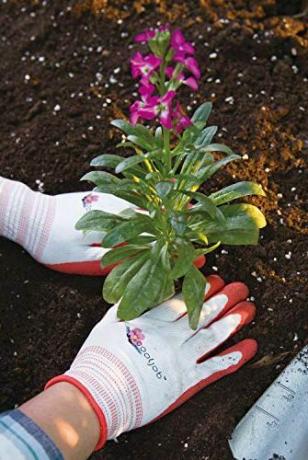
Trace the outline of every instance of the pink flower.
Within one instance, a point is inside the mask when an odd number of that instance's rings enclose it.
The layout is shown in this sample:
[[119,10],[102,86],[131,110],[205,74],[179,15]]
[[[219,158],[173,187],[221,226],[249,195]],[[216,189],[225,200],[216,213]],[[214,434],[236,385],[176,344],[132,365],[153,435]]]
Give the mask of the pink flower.
[[149,79],[146,77],[142,77],[140,81],[139,92],[141,95],[142,96],[146,98],[152,95],[155,89],[155,87],[154,85],[150,83]]
[[175,78],[175,80],[188,86],[194,90],[197,90],[198,88],[198,84],[197,80],[193,77],[191,77],[185,78],[184,74],[181,72],[177,75],[175,75],[175,69],[174,69],[170,66],[166,68],[166,75],[171,79]]
[[134,78],[146,76],[151,75],[156,68],[160,66],[161,59],[153,54],[149,54],[145,56],[138,52],[131,58],[131,71]]
[[132,343],[137,344],[139,343],[137,342],[141,342],[141,345],[145,337],[141,329],[139,328],[135,328],[129,332],[129,337]]
[[182,133],[181,132],[192,124],[191,119],[186,115],[181,106],[179,102],[177,102],[176,106],[173,112],[173,118],[175,126],[175,129],[178,134]]
[[171,45],[175,53],[175,56],[180,54],[185,56],[186,54],[191,55],[195,54],[195,50],[191,43],[187,42],[186,42],[185,38],[182,33],[179,29],[177,29],[172,33],[171,40]]
[[160,98],[160,121],[162,125],[163,126],[168,129],[172,129],[172,114],[171,105],[174,98],[176,94],[175,91],[168,91],[164,96]]
[[162,125],[168,129],[172,129],[172,102],[175,96],[175,91],[168,91],[165,95],[161,97],[155,96],[142,97],[142,101],[135,101],[130,108],[130,120],[132,124],[136,124],[140,118],[147,120],[151,120],[158,116]]
[[156,34],[156,31],[153,29],[147,29],[143,32],[138,34],[134,37],[134,41],[137,43],[145,43],[154,38]]
[[154,29],[150,28],[151,29],[147,29],[141,33],[136,35],[134,38],[134,41],[138,43],[145,43],[151,40],[156,38],[157,34],[160,32],[164,32],[169,30],[169,25],[167,24],[165,25],[163,25],[158,28]]
[[159,97],[157,96],[150,97],[142,96],[140,100],[136,101],[131,105],[130,110],[130,122],[134,125],[138,122],[139,118],[146,120],[151,120],[156,117],[158,113],[158,109]]
[[191,57],[186,57],[183,55],[180,54],[174,57],[174,59],[178,62],[182,63],[195,77],[197,79],[199,79],[201,75],[200,69],[198,64],[195,58]]

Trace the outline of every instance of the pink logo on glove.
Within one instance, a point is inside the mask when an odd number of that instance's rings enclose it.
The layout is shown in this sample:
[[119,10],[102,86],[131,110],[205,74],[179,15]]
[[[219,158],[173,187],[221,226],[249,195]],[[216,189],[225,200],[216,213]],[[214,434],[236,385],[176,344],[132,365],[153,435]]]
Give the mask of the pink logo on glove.
[[91,193],[82,198],[83,207],[87,210],[90,210],[92,206],[92,204],[98,201],[99,197],[98,195],[95,195]]
[[156,364],[155,360],[150,354],[145,346],[143,346],[143,341],[145,338],[143,331],[139,328],[129,329],[131,328],[126,324],[126,334],[129,342],[138,352],[140,354],[145,358],[147,366],[151,368],[151,369],[155,374],[157,379],[161,380],[162,379],[166,381],[167,377],[161,372]]
[[[136,347],[141,346],[145,337],[141,329],[139,328],[130,329],[129,326],[126,326],[126,329],[128,340],[132,345]],[[138,348],[136,349],[140,352]]]

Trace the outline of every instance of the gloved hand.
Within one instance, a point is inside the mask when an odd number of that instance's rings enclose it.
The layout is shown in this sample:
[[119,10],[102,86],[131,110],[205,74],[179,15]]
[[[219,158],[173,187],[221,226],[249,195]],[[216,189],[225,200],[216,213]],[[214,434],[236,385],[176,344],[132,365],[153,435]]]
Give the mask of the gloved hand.
[[[71,274],[92,275],[106,275],[115,265],[101,268],[100,263],[101,258],[109,249],[101,247],[102,236],[101,232],[91,232],[86,234],[75,229],[75,225],[85,212],[92,210],[100,210],[116,214],[135,205],[109,194],[87,192],[71,193],[52,196],[33,191],[25,184],[0,177],[0,235],[5,237],[21,245],[36,260],[54,270]],[[196,266],[201,267],[206,259],[202,255],[196,262]]]
[[102,236],[99,232],[84,233],[75,229],[75,224],[83,214],[89,210],[102,210],[107,212],[118,213],[132,205],[126,201],[108,194],[86,192],[65,194],[50,196],[32,190],[22,183],[5,179],[0,177],[0,235],[6,237],[22,246],[39,262],[53,269],[61,272],[92,275],[104,275],[113,267],[108,267],[102,270],[100,266],[100,260],[104,253],[109,250],[101,247]]
[[200,390],[219,379],[237,370],[255,355],[257,347],[255,340],[247,339],[213,356],[212,352],[240,329],[254,318],[256,306],[246,301],[248,289],[243,283],[235,282],[224,287],[224,281],[216,275],[208,276],[207,292],[197,331],[190,330],[184,303],[180,294],[174,297],[135,320],[126,322],[117,320],[117,305],[113,306],[91,332],[68,371],[48,382],[47,388],[58,382],[65,381],[75,385],[86,397],[97,415],[101,428],[101,434],[97,449],[102,447],[106,439],[113,439],[122,433],[147,424],[172,411]]

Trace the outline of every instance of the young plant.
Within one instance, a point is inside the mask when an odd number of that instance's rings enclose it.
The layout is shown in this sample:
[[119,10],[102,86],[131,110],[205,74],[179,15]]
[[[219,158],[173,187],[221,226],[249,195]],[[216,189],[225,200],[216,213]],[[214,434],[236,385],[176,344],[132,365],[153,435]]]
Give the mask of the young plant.
[[183,277],[183,294],[187,309],[190,326],[196,329],[204,299],[206,279],[194,264],[195,259],[216,249],[220,244],[235,245],[257,245],[259,236],[259,229],[267,224],[259,208],[251,204],[230,202],[249,195],[264,195],[262,187],[252,182],[239,182],[208,195],[198,191],[201,185],[222,167],[233,161],[242,158],[225,145],[212,142],[218,126],[206,126],[213,104],[207,102],[198,107],[190,119],[177,99],[179,87],[185,85],[197,91],[200,72],[193,45],[187,42],[180,30],[171,31],[167,25],[154,30],[150,29],[136,36],[135,40],[147,45],[150,54],[144,55],[137,51],[131,60],[132,77],[139,79],[139,99],[130,106],[130,122],[116,119],[111,123],[125,134],[125,140],[117,146],[134,149],[134,153],[126,158],[112,154],[102,154],[91,162],[93,167],[113,168],[117,176],[105,171],[92,171],[81,179],[93,182],[96,186],[95,191],[109,193],[133,203],[137,208],[130,208],[117,215],[100,211],[90,211],[78,221],[76,228],[85,231],[100,231],[104,234],[102,246],[112,249],[102,257],[102,265],[119,264],[110,273],[104,283],[103,296],[106,301],[112,303],[119,302],[118,315],[122,320],[132,320],[174,294],[176,280]]

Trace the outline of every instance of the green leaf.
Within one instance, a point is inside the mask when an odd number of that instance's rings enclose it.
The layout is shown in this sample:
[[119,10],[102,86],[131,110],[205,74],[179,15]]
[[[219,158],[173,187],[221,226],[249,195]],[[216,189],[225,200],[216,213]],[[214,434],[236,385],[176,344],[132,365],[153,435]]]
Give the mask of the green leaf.
[[[203,151],[214,152],[220,152],[224,153],[228,155],[234,155],[234,152],[227,146],[223,144],[219,144],[213,143],[214,144],[205,145],[207,146],[203,147]],[[240,156],[237,157],[241,158]]]
[[181,170],[182,173],[193,172],[199,171],[201,168],[207,165],[212,164],[214,163],[214,159],[211,153],[205,152],[202,150],[197,150],[195,149],[189,153],[186,157]]
[[111,124],[116,127],[123,131],[128,136],[128,140],[138,145],[142,143],[145,148],[151,150],[158,146],[157,140],[152,134],[150,129],[140,124],[134,125],[120,119],[112,120]]
[[213,163],[202,168],[201,168],[195,176],[198,182],[202,183],[203,182],[209,178],[214,174],[222,167],[233,161],[241,158],[239,155],[233,154]]
[[121,161],[117,166],[115,171],[117,174],[121,173],[142,162],[146,160],[145,156],[141,155],[133,155],[135,156],[131,156]]
[[216,126],[212,126],[205,128],[202,132],[200,136],[198,136],[198,137],[194,143],[194,144],[196,147],[197,148],[202,148],[206,146],[211,142],[217,131],[218,127]]
[[196,249],[195,252],[195,254],[196,256],[205,255],[212,252],[218,248],[221,244],[221,243],[219,240],[218,242],[209,247],[205,248]]
[[184,240],[180,240],[177,246],[178,252],[178,256],[173,267],[171,274],[173,279],[177,279],[185,275],[190,269],[193,261],[195,257],[195,250],[193,245],[189,242]]
[[148,181],[159,182],[161,178],[161,173],[156,171],[152,172],[151,172],[147,174],[146,173],[145,180]]
[[151,247],[148,245],[140,246],[142,245],[131,244],[127,244],[127,245],[116,247],[112,249],[105,254],[102,259],[101,264],[104,267],[111,265],[120,261],[122,261],[127,258],[135,255],[145,250],[149,250]]
[[160,126],[156,128],[155,133],[155,138],[161,141],[162,139],[162,130],[161,126]]
[[187,145],[194,142],[200,135],[205,124],[206,123],[200,122],[196,122],[196,123],[192,125],[185,129],[182,135],[182,144]]
[[111,125],[119,129],[125,133],[126,134],[133,134],[135,131],[135,127],[129,123],[124,120],[120,119],[116,119],[111,121]]
[[75,227],[77,230],[90,231],[100,231],[104,232],[109,231],[117,224],[118,224],[122,221],[121,217],[114,214],[98,210],[94,210],[88,212],[81,217],[76,224]]
[[216,206],[212,200],[208,197],[202,193],[198,192],[193,192],[189,193],[189,195],[196,200],[201,204],[201,206],[199,205],[195,206],[188,210],[188,212],[192,213],[199,212],[199,210],[205,210],[213,219],[217,218],[217,210]]
[[83,176],[80,180],[86,180],[92,182],[98,187],[99,187],[100,191],[107,193],[112,186],[119,184],[120,180],[120,179],[107,172],[101,171],[91,171]]
[[142,195],[135,191],[122,189],[118,187],[113,187],[110,191],[109,193],[111,193],[116,196],[125,200],[139,207],[140,208],[146,209],[148,204],[146,199],[144,195]]
[[90,166],[98,167],[102,167],[115,168],[123,159],[121,156],[112,154],[103,154],[98,156],[91,161]]
[[128,244],[141,245],[146,245],[155,241],[156,241],[157,237],[156,236],[148,235],[141,235],[132,238],[128,240],[127,241]]
[[128,259],[121,264],[114,268],[108,275],[104,283],[103,290],[103,298],[109,303],[115,303],[119,301],[123,294],[126,287],[129,282],[148,258],[149,254],[143,252],[132,259]]
[[251,204],[245,203],[239,203],[237,204],[224,205],[219,208],[223,213],[226,218],[242,216],[247,216],[252,219],[255,224],[258,228],[262,228],[266,226],[266,220],[262,212],[255,206]]
[[156,184],[155,188],[160,198],[163,199],[167,197],[173,189],[174,187],[174,183],[169,181],[161,181]]
[[147,140],[145,137],[133,135],[129,135],[128,138],[128,140],[139,147],[146,150],[151,150],[153,147],[153,143],[148,141]]
[[191,119],[193,123],[194,124],[198,122],[203,122],[204,124],[207,120],[211,112],[212,108],[212,103],[210,102],[205,102],[197,108],[197,109],[194,113]]
[[102,243],[104,247],[112,247],[116,245],[127,241],[128,240],[145,232],[153,233],[153,222],[151,218],[147,216],[143,215],[139,215],[135,218],[121,223],[112,229],[104,238]]
[[174,213],[170,218],[170,222],[177,235],[180,236],[184,235],[185,231],[186,231],[187,227],[186,219],[184,214]]
[[168,243],[165,243],[161,250],[161,258],[164,269],[168,272],[171,270],[170,261],[170,255],[168,251]]
[[166,293],[166,277],[168,277],[168,272],[165,270],[161,255],[161,247],[158,243],[152,248],[150,257],[147,259],[135,275],[129,282],[125,290],[118,309],[118,317],[123,320],[131,320],[139,316],[144,312],[159,303],[162,299],[162,292]]
[[240,198],[250,195],[254,195],[265,196],[265,193],[261,185],[257,184],[253,182],[246,181],[242,181],[224,188],[210,195],[209,199],[210,198],[216,205],[220,205],[231,201]]
[[241,204],[224,205],[219,208],[222,212],[225,218],[224,222],[204,220],[203,227],[210,243],[220,241],[221,243],[233,245],[255,245],[258,243],[259,233],[259,228],[266,226],[266,221],[261,211],[255,206],[248,204],[241,203]]
[[202,273],[194,266],[191,266],[190,270],[187,273],[184,278],[182,290],[184,301],[186,305],[190,325],[192,329],[197,329],[198,324],[202,307],[204,300],[206,283],[206,279]]

